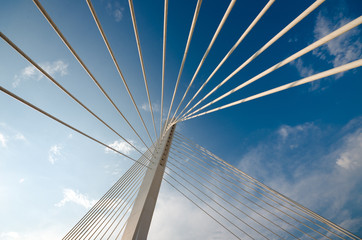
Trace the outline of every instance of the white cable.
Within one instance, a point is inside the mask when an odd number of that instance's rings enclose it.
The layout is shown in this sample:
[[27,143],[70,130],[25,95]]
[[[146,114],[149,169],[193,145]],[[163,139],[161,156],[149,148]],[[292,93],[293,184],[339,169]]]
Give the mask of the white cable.
[[117,153],[125,157],[144,166],[145,167],[150,168],[144,164],[140,163],[135,159],[123,153],[92,137],[72,126],[66,123],[50,114],[39,108],[27,101],[18,96],[6,89],[0,86],[0,91],[1,91],[12,97],[17,100],[39,112],[54,120],[71,129],[88,138],[102,145],[107,148],[108,148]]
[[196,97],[213,76],[224,63],[239,45],[247,35],[261,18],[266,12],[274,2],[276,0],[270,0],[264,7],[253,21],[249,26],[244,32],[238,40],[229,51],[215,69],[203,84],[188,103],[187,104],[176,118],[177,120],[181,115]]
[[[215,33],[213,37],[198,66],[186,90],[172,118],[174,118],[178,111],[182,103],[188,92],[196,77],[210,51],[220,32],[230,13],[232,9],[236,2],[236,0],[232,0],[229,5]],[[273,1],[275,0],[271,0]]]
[[0,33],[0,37],[5,41],[15,50],[38,70],[52,82],[60,89],[76,102],[103,124],[109,129],[112,131],[123,140],[138,152],[142,155],[142,152],[130,142],[121,135],[116,131],[96,114],[86,106],[77,98],[66,89],[52,77],[49,74],[27,55],[14,43],[1,32]]
[[144,121],[135,101],[126,81],[121,70],[108,41],[100,22],[97,16],[93,6],[91,2],[91,0],[87,0],[87,3],[101,35],[112,59],[119,74],[121,78],[131,100],[134,106],[143,125],[152,144],[154,144],[147,127]]
[[162,131],[163,127],[162,126],[163,114],[163,110],[164,92],[164,86],[165,68],[165,62],[166,44],[167,28],[167,24],[168,6],[168,0],[165,0],[164,7],[164,14],[163,33],[163,46],[162,65],[162,74],[161,99],[161,103],[160,122],[160,136],[162,136]]
[[342,72],[362,66],[362,59],[360,59],[353,62],[334,68],[308,77],[295,81],[267,91],[248,97],[225,105],[220,107],[215,108],[211,110],[195,115],[182,120],[187,120],[207,114],[239,104],[255,99],[268,95],[278,92],[310,82],[326,77]]
[[184,114],[184,116],[197,106],[209,96],[224,84],[248,64],[257,57],[275,42],[286,33],[307,16],[321,4],[326,0],[318,0],[315,2],[302,13],[282,30],[269,41],[261,48],[256,52],[247,60],[234,71],[225,79],[197,103]]
[[[172,98],[165,124],[167,127],[174,100],[177,90],[179,82],[184,66],[189,48],[193,34],[198,16],[201,6],[202,0],[198,0],[196,8],[194,14],[191,26],[188,37],[187,42],[184,53],[180,69],[178,75]],[[165,129],[164,132],[166,131]]]
[[42,6],[39,1],[40,0],[32,0],[50,24],[54,30],[56,32],[63,42],[71,52],[75,58],[76,58],[79,63],[91,78],[93,81],[108,100],[118,112],[141,141],[146,147],[148,147],[144,141],[128,120],[123,114],[110,97],[100,84],[93,75],[81,59],[61,32],[56,25],[44,8]]
[[158,138],[156,129],[155,124],[153,110],[151,102],[149,90],[146,76],[145,71],[142,53],[141,50],[140,42],[139,37],[137,26],[134,9],[133,2],[132,0],[128,0],[131,14],[134,31],[137,45],[142,71],[143,76],[149,104],[151,114],[154,128],[156,139]]
[[252,83],[257,80],[274,71],[285,65],[302,56],[320,46],[330,41],[348,31],[358,26],[362,23],[362,15],[347,24],[331,33],[319,40],[313,43],[287,58],[271,67],[263,72],[226,93],[214,100],[193,112],[191,115],[196,113],[205,108],[217,102],[231,94]]

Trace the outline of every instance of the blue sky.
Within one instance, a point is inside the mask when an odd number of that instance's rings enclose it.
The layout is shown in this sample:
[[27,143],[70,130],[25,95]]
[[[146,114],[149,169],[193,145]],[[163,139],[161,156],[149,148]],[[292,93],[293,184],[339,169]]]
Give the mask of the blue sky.
[[[362,189],[360,185],[362,166],[362,72],[359,68],[181,123],[176,127],[179,132],[261,181],[357,234],[362,235]],[[1,93],[0,100],[0,215],[7,217],[0,220],[0,239],[52,239],[62,237],[103,193],[125,172],[132,162],[79,135]],[[0,31],[4,34],[59,82],[122,135],[144,151],[144,146],[99,90],[70,53],[32,1],[1,1],[0,14]],[[7,44],[0,40],[0,85],[72,125],[135,158],[140,155],[63,93]],[[146,142],[150,142],[104,44],[85,1],[52,1],[40,1],[61,31],[100,83]],[[361,15],[362,5],[359,0],[331,0],[325,2],[298,24],[205,101],[212,100]],[[219,106],[362,58],[361,30],[359,26],[215,104]],[[127,1],[93,0],[93,4],[122,71],[153,137],[154,133]],[[315,1],[283,1],[275,2],[196,99],[200,99]],[[145,67],[157,128],[160,120],[162,52],[163,1],[135,1],[134,4]],[[176,192],[164,184],[161,189],[160,198],[150,232],[150,239],[168,239],[186,228],[197,239],[210,239],[217,226]],[[170,1],[167,36],[164,116],[168,110],[188,36],[196,1]],[[268,1],[237,1],[197,77],[183,106],[198,89]],[[228,5],[227,1],[203,1],[176,97],[174,111],[187,87]],[[208,223],[199,232],[193,225],[202,219]],[[179,218],[180,212],[193,214],[193,220]],[[159,231],[166,223],[169,231]],[[169,218],[180,222],[170,224]],[[173,215],[167,209],[174,208]]]

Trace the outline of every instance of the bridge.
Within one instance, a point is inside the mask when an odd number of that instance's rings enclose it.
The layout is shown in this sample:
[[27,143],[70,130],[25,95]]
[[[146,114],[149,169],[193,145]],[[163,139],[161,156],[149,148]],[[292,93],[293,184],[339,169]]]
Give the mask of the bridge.
[[[48,3],[33,0],[34,6],[42,20],[51,29],[73,59],[75,65],[79,65],[88,80],[96,85],[91,94],[97,90],[113,113],[111,122],[105,115],[101,115],[97,104],[90,104],[72,91],[73,86],[57,80],[49,68],[39,63],[23,48],[20,40],[9,36],[1,31],[0,36],[7,47],[30,64],[32,69],[55,85],[62,95],[85,111],[91,122],[99,124],[119,139],[125,145],[110,144],[91,133],[83,130],[81,125],[76,126],[65,119],[27,100],[20,94],[4,86],[0,86],[2,93],[69,130],[102,147],[121,156],[122,160],[132,164],[109,189],[65,235],[62,239],[147,239],[161,187],[167,185],[192,204],[222,230],[221,239],[362,239],[350,231],[306,207],[251,176],[246,172],[221,158],[182,133],[182,128],[192,121],[198,121],[226,111],[240,111],[240,107],[252,101],[265,101],[272,96],[334,76],[341,76],[347,72],[355,71],[360,74],[362,59],[357,59],[294,79],[284,79],[274,84],[266,83],[264,91],[256,88],[247,96],[238,94],[247,87],[252,86],[287,65],[294,64],[302,57],[311,53],[341,37],[356,30],[362,24],[362,16],[354,18],[303,47],[294,49],[287,57],[268,56],[273,63],[268,67],[257,65],[258,74],[238,76],[278,42],[312,14],[323,4],[325,0],[317,0],[302,9],[290,10],[294,15],[288,23],[257,48],[242,61],[236,61],[233,55],[254,32],[269,13],[273,13],[274,0],[265,1],[263,6],[256,8],[255,15],[231,45],[230,49],[218,50],[216,55],[213,47],[223,40],[230,41],[222,29],[228,26],[228,18],[236,19],[241,18],[240,11],[245,3],[234,1],[218,3],[223,14],[212,19],[217,22],[212,35],[203,36],[202,42],[196,39],[197,31],[202,31],[198,25],[202,17],[213,17],[203,12],[204,1],[199,0],[187,5],[191,19],[177,19],[178,23],[186,21],[189,25],[177,74],[170,84],[168,71],[172,71],[174,60],[167,60],[175,53],[167,47],[169,35],[179,29],[168,29],[176,7],[169,9],[169,1],[165,0],[162,5],[162,46],[159,78],[151,75],[156,71],[147,66],[154,49],[146,50],[144,46],[152,48],[153,41],[148,44],[142,41],[141,24],[145,23],[132,0],[128,0],[129,19],[138,60],[138,75],[126,74],[122,66],[126,65],[125,56],[119,55],[111,27],[107,27],[102,24],[101,2],[86,0],[87,10],[98,32],[98,37],[102,40],[111,65],[115,70],[119,83],[124,86],[122,101],[114,99],[115,92],[99,73],[93,73],[93,68],[101,69],[85,59],[86,52],[79,53],[67,34],[63,31],[46,7]],[[119,21],[125,21],[123,9],[109,1],[106,9]],[[134,83],[136,77],[143,79],[145,105],[141,105],[139,94],[141,86]],[[190,58],[192,43],[203,50],[202,54]],[[193,73],[183,73],[192,64]],[[236,64],[229,64],[227,71],[222,70],[232,59]],[[156,98],[155,84],[161,89]],[[229,73],[220,79],[220,71]],[[208,56],[218,60],[208,63]],[[221,89],[229,88],[224,93],[217,95]],[[228,28],[237,28],[234,22]],[[207,5],[213,12],[215,6]]]

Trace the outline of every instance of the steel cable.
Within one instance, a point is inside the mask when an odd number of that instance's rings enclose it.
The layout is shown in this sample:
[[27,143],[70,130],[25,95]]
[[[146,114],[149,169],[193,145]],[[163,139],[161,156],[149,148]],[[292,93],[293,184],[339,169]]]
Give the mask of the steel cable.
[[128,120],[119,109],[107,93],[89,70],[79,56],[75,51],[61,32],[50,17],[48,13],[46,11],[42,6],[38,0],[32,0],[41,12],[64,43],[83,68],[91,78],[95,84],[96,84],[99,89],[122,117],[137,136],[146,147],[148,147],[141,137]]

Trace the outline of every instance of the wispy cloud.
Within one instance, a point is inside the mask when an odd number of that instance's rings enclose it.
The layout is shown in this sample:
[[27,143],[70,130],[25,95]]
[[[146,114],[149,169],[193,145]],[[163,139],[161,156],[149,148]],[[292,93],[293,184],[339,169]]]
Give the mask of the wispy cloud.
[[25,180],[26,179],[23,178],[19,179],[19,184],[22,184]]
[[296,37],[291,37],[293,38],[289,38],[288,41],[289,43],[293,43],[298,42],[298,38]]
[[72,202],[81,206],[82,206],[87,209],[91,208],[97,201],[95,200],[91,200],[86,196],[72,189],[65,188],[67,189],[63,189],[63,199],[59,202],[54,205],[57,207],[61,207],[65,205],[66,203],[71,202]]
[[[312,51],[313,55],[322,61],[335,67],[342,65],[361,58],[362,56],[362,45],[360,35],[361,31],[355,28],[317,48]],[[327,35],[351,21],[352,19],[346,17],[348,10],[346,5],[341,1],[341,6],[335,7],[341,10],[336,13],[331,14],[326,11],[321,11],[317,16],[313,32],[314,33],[314,37],[313,41],[317,41]],[[314,74],[320,71],[310,64],[306,64],[303,60],[299,59],[292,62],[291,65],[295,67],[299,73],[301,77],[306,77]],[[310,92],[320,88],[320,81],[314,81],[311,84]],[[334,76],[335,79],[341,78],[344,74],[343,72]]]
[[59,160],[59,158],[63,155],[61,154],[62,146],[58,144],[57,146],[57,144],[52,146],[51,146],[48,152],[48,159],[51,164],[55,164],[55,162]]
[[27,141],[27,140],[23,134],[19,133],[18,132],[15,136],[15,138],[16,140]]
[[284,125],[244,154],[238,166],[241,170],[258,179],[280,192],[310,208],[321,213],[325,217],[330,219],[353,231],[357,231],[362,222],[362,218],[352,213],[362,210],[359,206],[358,202],[360,198],[357,188],[362,180],[362,141],[362,118],[356,118],[348,124],[341,130],[328,126],[323,127],[313,123],[307,123],[295,126]]
[[[235,238],[232,236],[212,219],[209,217],[202,211],[185,198],[178,192],[173,189],[165,182],[162,186],[161,191],[159,195],[150,230],[148,239],[153,240],[158,240],[175,239],[179,240],[196,239],[231,239]],[[169,210],[171,206],[172,211]],[[178,223],[176,224],[169,224],[171,223]],[[186,217],[179,217],[184,216]]]
[[120,22],[121,21],[123,17],[124,7],[122,7],[120,3],[116,1],[117,2],[108,2],[106,6],[107,13],[113,17],[116,22]]
[[345,138],[343,146],[340,149],[338,155],[339,156],[336,162],[337,165],[342,168],[348,170],[352,171],[356,169],[358,169],[362,167],[362,128],[360,128],[354,133],[349,135]]
[[[147,112],[151,112],[150,111],[149,103],[144,103],[141,105],[141,109]],[[160,110],[160,105],[158,104],[152,104],[152,108],[153,112],[159,112]]]
[[7,146],[8,148],[8,143],[10,143],[15,140],[16,141],[28,142],[25,136],[20,132],[14,129],[7,124],[3,122],[1,122],[0,125],[1,132],[0,133],[0,147],[6,148]]
[[300,59],[294,60],[291,64],[295,66],[302,77],[307,77],[314,74],[315,72],[312,66],[311,65],[307,65]]
[[8,141],[6,136],[4,134],[0,133],[0,146],[4,148],[8,147],[7,146],[7,141]]
[[45,224],[43,224],[41,229],[37,229],[29,228],[27,230],[23,231],[16,232],[12,231],[4,232],[0,232],[0,239],[3,240],[32,240],[36,239],[37,240],[41,240],[58,239],[59,237],[60,236],[64,234],[64,228],[59,228],[59,226],[58,225],[52,226],[45,226]]
[[[361,58],[362,54],[362,45],[360,37],[360,30],[355,28],[323,45],[323,46],[314,50],[313,54],[321,59],[333,64],[334,68],[335,67],[342,65],[357,59]],[[316,41],[342,26],[351,21],[352,19],[345,17],[340,12],[339,14],[329,18],[321,12],[320,12],[317,18],[314,30],[314,36]],[[335,77],[340,77],[344,74],[342,73]]]
[[[34,66],[30,65],[21,70],[20,74],[15,75],[14,78],[12,85],[14,88],[18,87],[21,83],[22,81],[32,79],[32,80],[36,80],[38,81],[43,78],[43,74],[37,70]],[[62,60],[58,60],[51,63],[47,62],[39,64],[41,68],[42,68],[48,73],[51,75],[58,74],[61,76],[67,75],[68,73],[68,64],[64,63]]]
[[120,175],[123,171],[124,173],[124,168],[122,165],[121,167],[119,163],[115,163],[117,164],[106,164],[104,167],[105,170],[107,174],[116,175]]
[[312,123],[306,123],[304,124],[299,125],[295,126],[283,125],[277,130],[278,135],[281,137],[283,142],[287,141],[285,140],[291,141],[291,138],[299,138],[300,136],[305,134],[311,130],[315,130],[317,127]]
[[20,237],[19,233],[15,232],[3,232],[1,233],[0,234],[0,239],[5,240],[9,240],[20,239]]
[[[316,73],[312,65],[309,65],[305,63],[302,59],[298,59],[292,62],[291,61],[291,65],[295,67],[299,73],[300,76],[304,78],[312,75]],[[309,84],[311,84],[310,91],[313,91],[319,88],[320,84],[320,81],[314,81]]]
[[[108,146],[113,148],[127,155],[128,155],[134,151],[135,151],[133,147],[132,147],[126,142],[122,140],[118,140],[120,141],[114,141],[113,143],[109,144],[108,145]],[[115,152],[108,148],[105,148],[105,152],[108,153],[113,153]],[[133,144],[134,146],[134,142],[133,141],[129,141]]]

